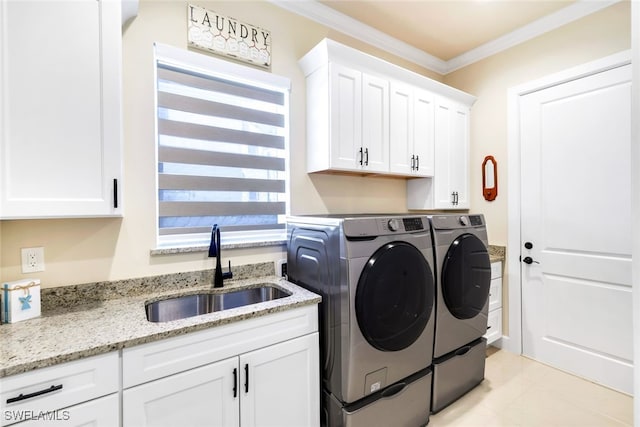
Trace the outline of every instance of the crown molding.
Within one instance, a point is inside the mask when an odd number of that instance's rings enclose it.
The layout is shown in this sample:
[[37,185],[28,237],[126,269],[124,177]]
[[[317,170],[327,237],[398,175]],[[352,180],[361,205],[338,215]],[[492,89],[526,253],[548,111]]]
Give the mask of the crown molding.
[[566,7],[530,23],[512,32],[477,47],[447,61],[446,69],[444,74],[446,74],[465,67],[479,61],[551,31],[617,3],[622,0],[606,0],[602,1],[584,0],[579,0]]
[[332,29],[376,47],[435,72],[444,75],[467,66],[553,30],[617,3],[623,0],[604,0],[600,1],[586,0],[579,0],[556,12],[541,18],[514,31],[484,44],[447,61],[438,58],[343,14],[314,0],[303,0],[299,1],[285,0],[268,0],[273,4],[289,11],[305,17]]
[[293,1],[289,0],[268,0],[272,3],[284,9],[312,20],[332,29],[376,47],[440,74],[445,74],[447,69],[447,62],[412,46],[337,11],[314,0]]

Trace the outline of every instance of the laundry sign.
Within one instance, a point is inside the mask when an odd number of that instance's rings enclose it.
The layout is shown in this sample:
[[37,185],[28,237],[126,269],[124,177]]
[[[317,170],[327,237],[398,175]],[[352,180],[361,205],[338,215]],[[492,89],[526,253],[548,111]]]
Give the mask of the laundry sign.
[[188,39],[189,45],[212,52],[263,67],[269,68],[271,64],[271,36],[269,31],[198,6],[188,4]]

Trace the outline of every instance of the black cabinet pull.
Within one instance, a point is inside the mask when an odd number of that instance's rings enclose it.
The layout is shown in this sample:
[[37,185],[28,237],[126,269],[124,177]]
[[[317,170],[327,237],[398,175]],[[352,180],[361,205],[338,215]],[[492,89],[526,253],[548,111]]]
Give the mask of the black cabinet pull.
[[238,383],[237,372],[237,368],[234,368],[233,371],[233,378],[234,376],[233,383],[234,383],[233,388],[233,396],[234,398],[237,397],[237,387]]
[[365,166],[368,166],[369,160],[368,148],[366,148],[365,151]]
[[118,181],[117,179],[113,179],[113,183],[114,201],[114,208],[118,208]]
[[28,399],[39,396],[59,390],[63,388],[62,384],[58,385],[53,385],[46,389],[38,391],[28,394],[21,394],[16,397],[7,399],[6,403],[8,404]]
[[362,146],[359,150],[359,154],[360,158],[359,163],[361,165],[363,165],[363,151]]
[[249,368],[248,364],[245,364],[244,371],[245,369],[245,393],[248,393],[249,389]]
[[414,170],[415,168],[415,157],[413,154],[411,157],[411,170]]
[[419,169],[419,157],[420,156],[416,155],[416,165],[415,170],[418,171]]

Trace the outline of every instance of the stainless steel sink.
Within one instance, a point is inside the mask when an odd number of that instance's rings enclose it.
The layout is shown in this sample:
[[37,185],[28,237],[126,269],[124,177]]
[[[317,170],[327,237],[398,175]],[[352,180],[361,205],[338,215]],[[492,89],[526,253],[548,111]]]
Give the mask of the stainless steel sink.
[[163,322],[191,317],[213,312],[250,305],[262,302],[283,298],[291,295],[290,293],[272,286],[265,285],[258,287],[220,293],[206,293],[170,298],[149,303],[146,304],[146,311],[147,319],[152,322]]

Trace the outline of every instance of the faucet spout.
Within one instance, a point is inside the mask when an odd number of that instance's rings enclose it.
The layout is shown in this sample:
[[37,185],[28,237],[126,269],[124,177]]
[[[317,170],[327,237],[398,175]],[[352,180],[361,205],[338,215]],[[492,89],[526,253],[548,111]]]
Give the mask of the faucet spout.
[[208,257],[216,257],[216,266],[214,274],[214,279],[213,284],[215,288],[223,287],[223,281],[221,265],[220,234],[220,229],[216,223],[212,228],[210,245]]

